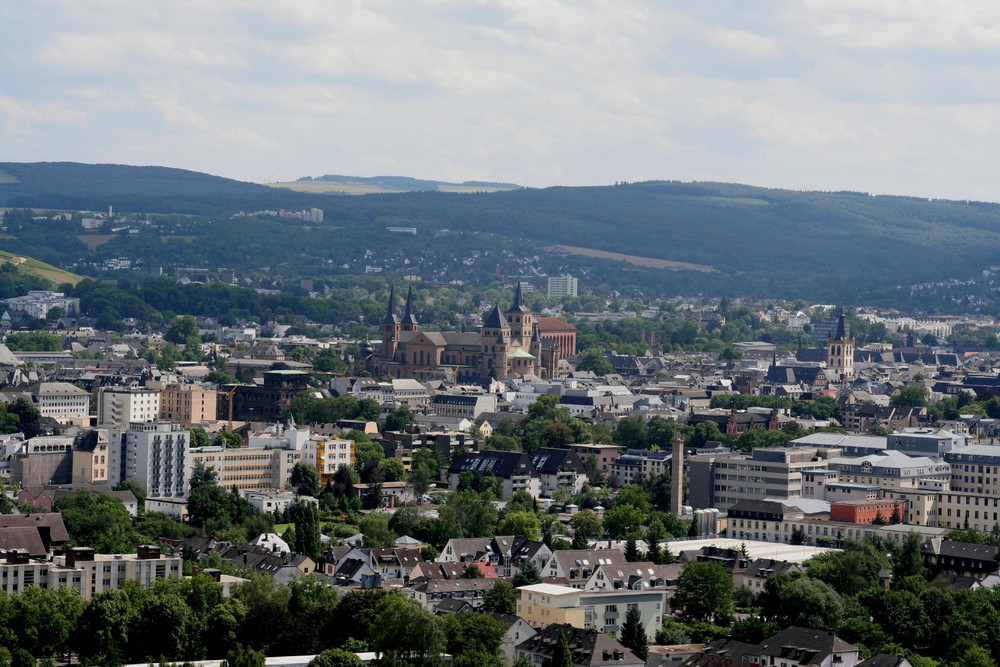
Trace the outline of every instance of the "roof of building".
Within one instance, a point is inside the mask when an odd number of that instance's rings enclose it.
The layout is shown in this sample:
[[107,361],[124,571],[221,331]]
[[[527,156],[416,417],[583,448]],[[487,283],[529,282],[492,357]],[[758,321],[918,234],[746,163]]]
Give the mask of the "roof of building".
[[579,456],[576,452],[570,449],[554,448],[542,448],[537,450],[532,458],[532,463],[540,474],[550,475],[569,470],[582,474],[586,474],[586,469]]
[[483,327],[492,329],[501,328],[509,328],[509,324],[506,318],[498,306],[494,306],[483,320]]
[[480,452],[470,452],[464,453],[455,458],[449,469],[449,474],[457,474],[467,471],[504,478],[509,478],[516,475],[535,475],[535,469],[528,454],[524,452],[515,452],[487,450]]
[[553,624],[541,629],[538,633],[516,646],[516,650],[550,657],[561,642],[561,636],[565,637],[572,653],[572,664],[591,667],[618,665],[644,665],[643,661],[611,636],[593,629],[580,629],[567,624]]

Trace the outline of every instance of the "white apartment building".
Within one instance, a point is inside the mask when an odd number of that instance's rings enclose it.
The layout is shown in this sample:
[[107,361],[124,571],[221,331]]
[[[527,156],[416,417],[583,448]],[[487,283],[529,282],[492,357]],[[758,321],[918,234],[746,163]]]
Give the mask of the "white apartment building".
[[560,298],[568,296],[573,297],[578,296],[578,279],[568,274],[559,276],[552,276],[548,278],[547,287],[547,294],[548,298]]
[[38,409],[42,417],[50,417],[62,422],[76,418],[88,417],[89,411],[89,404],[90,394],[85,390],[67,382],[40,382],[31,392],[33,402]]
[[64,293],[44,290],[30,290],[27,295],[5,299],[2,301],[8,305],[8,310],[13,314],[18,314],[25,317],[40,319],[46,318],[50,311],[55,308],[61,308],[68,316],[79,313],[80,298],[66,297]]
[[175,422],[149,422],[145,423],[132,423],[126,431],[112,431],[110,438],[109,455],[108,484],[113,486],[124,480],[135,479],[146,487],[150,496],[159,497],[186,497],[188,490],[191,466],[190,433],[184,426]]
[[99,392],[98,403],[98,426],[121,429],[127,429],[131,423],[153,422],[159,418],[160,408],[160,391],[156,389],[150,389],[139,387],[102,387]]
[[78,590],[84,600],[89,600],[99,593],[121,588],[125,581],[138,581],[143,588],[148,588],[155,580],[182,577],[183,560],[181,556],[162,556],[158,546],[140,545],[136,554],[96,554],[93,549],[81,547],[68,549],[65,555],[47,559],[31,559],[25,551],[7,551],[0,563],[0,591],[15,595],[34,585],[50,589],[67,587]]

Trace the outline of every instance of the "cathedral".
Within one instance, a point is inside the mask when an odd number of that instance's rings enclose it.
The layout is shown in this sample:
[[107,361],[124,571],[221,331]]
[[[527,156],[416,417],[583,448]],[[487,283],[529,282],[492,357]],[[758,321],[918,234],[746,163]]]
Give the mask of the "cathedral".
[[831,375],[830,381],[847,386],[854,378],[854,363],[856,340],[849,336],[846,320],[845,308],[841,306],[835,333],[827,339],[826,347],[827,353],[826,363]]
[[484,317],[481,332],[438,332],[422,331],[413,310],[412,286],[408,293],[402,318],[396,315],[395,290],[391,288],[387,312],[381,326],[381,345],[362,350],[361,366],[374,377],[406,378],[423,375],[445,375],[456,381],[479,381],[488,378],[503,379],[511,375],[534,375],[543,379],[557,376],[561,342],[554,336],[547,339],[539,330],[538,320],[524,304],[519,283],[511,306],[505,312],[497,305]]

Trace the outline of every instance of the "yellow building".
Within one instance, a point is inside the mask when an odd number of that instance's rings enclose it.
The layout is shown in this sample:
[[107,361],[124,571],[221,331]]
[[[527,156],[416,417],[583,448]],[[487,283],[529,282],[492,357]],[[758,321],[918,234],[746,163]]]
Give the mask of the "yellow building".
[[518,587],[521,596],[517,603],[516,614],[534,628],[542,628],[554,623],[559,624],[568,624],[580,628],[586,628],[585,610],[580,604],[582,590],[566,586],[542,583]]
[[332,483],[333,477],[341,465],[353,466],[355,461],[355,444],[353,440],[333,438],[315,439],[316,451],[316,467],[320,477],[321,486],[325,486],[328,482]]

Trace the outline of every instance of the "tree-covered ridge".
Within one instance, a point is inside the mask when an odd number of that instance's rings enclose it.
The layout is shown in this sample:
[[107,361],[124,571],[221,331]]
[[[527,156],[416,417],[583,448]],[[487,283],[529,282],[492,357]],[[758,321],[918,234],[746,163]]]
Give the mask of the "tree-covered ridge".
[[[87,257],[128,257],[145,264],[204,266],[232,264],[234,238],[239,240],[238,256],[253,270],[280,268],[279,274],[298,279],[336,270],[359,273],[352,261],[373,250],[373,263],[400,270],[404,264],[391,262],[424,251],[440,254],[420,269],[439,278],[443,268],[462,269],[464,257],[444,256],[452,245],[482,251],[492,247],[512,248],[512,260],[483,262],[481,266],[515,276],[532,264],[547,272],[594,270],[602,275],[585,277],[587,286],[605,282],[610,291],[627,289],[648,294],[701,294],[858,301],[901,303],[913,298],[911,286],[954,278],[967,279],[993,263],[1000,246],[1000,204],[858,194],[854,193],[801,192],[721,183],[648,182],[594,187],[558,187],[458,194],[434,191],[342,197],[295,192],[167,168],[63,163],[0,164],[0,198],[10,206],[104,211],[111,204],[119,211],[199,214],[213,219],[193,221],[188,229],[170,232],[141,229],[89,250],[75,236],[81,232],[77,221],[8,230],[10,250],[64,266]],[[595,258],[552,256],[548,249],[561,244],[654,258],[714,266],[712,274],[641,268]],[[310,208],[323,208],[326,222],[315,224],[285,219],[229,219],[234,212]],[[416,227],[417,237],[386,232],[392,226]],[[181,243],[171,233],[195,237]]]

